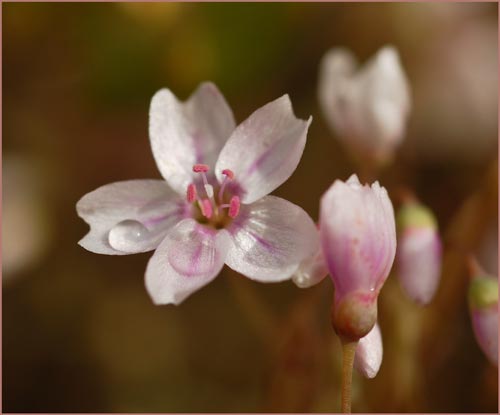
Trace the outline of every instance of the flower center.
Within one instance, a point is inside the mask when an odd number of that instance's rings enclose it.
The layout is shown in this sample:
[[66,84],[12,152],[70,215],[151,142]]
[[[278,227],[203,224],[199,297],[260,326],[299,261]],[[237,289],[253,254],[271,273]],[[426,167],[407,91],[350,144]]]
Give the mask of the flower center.
[[225,227],[231,220],[238,216],[240,209],[240,199],[238,195],[233,194],[234,190],[230,189],[228,185],[234,178],[234,173],[228,169],[223,170],[224,179],[221,185],[217,184],[215,190],[213,185],[209,183],[206,173],[209,171],[209,166],[202,164],[195,164],[193,167],[193,172],[200,174],[202,178],[203,187],[203,191],[199,192],[195,183],[188,184],[186,200],[197,208],[195,218],[201,223],[209,225],[218,229]]

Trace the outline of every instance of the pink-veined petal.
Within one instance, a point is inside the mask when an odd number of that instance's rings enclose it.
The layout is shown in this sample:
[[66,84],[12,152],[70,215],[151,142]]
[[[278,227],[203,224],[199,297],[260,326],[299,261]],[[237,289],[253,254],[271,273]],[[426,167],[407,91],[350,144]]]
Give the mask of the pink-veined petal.
[[383,356],[383,346],[381,332],[378,324],[376,323],[369,333],[364,337],[360,339],[356,349],[354,366],[359,373],[368,378],[374,378],[377,374],[381,365]]
[[149,132],[153,154],[160,172],[174,190],[183,195],[193,178],[192,168],[194,164],[206,164],[213,167],[220,151],[236,126],[232,112],[225,99],[216,86],[208,81],[200,85],[187,101],[183,102],[179,101],[169,89],[162,89],[155,94],[151,102],[149,124]]
[[76,205],[78,215],[90,225],[90,232],[78,243],[83,247],[92,252],[104,254],[119,255],[149,251],[156,248],[163,238],[170,227],[174,225],[184,213],[184,205],[175,192],[162,180],[130,180],[105,185],[83,196]]
[[319,245],[319,237],[315,224],[306,212],[298,206],[283,199],[272,196],[267,196],[250,205],[244,205],[239,215],[228,229],[232,236],[233,244],[226,259],[226,264],[236,271],[252,279],[263,282],[274,282],[281,281],[291,278],[301,261],[315,252]]
[[284,95],[257,110],[241,124],[235,130],[222,150],[216,165],[216,174],[220,182],[223,180],[222,170],[229,169],[234,172],[235,178],[243,189],[242,203],[249,204],[270,193],[288,179],[295,170],[302,155],[306,141],[307,131],[313,117],[310,117],[307,121],[296,118],[288,95]]
[[226,230],[214,230],[199,224],[194,219],[185,219],[171,229],[150,260],[147,267],[145,281],[147,290],[155,304],[179,304],[192,293],[206,285],[216,277],[223,267],[225,257],[230,245],[230,237]]
[[396,247],[395,221],[392,205],[385,189],[376,182],[371,186],[366,185],[362,186],[354,174],[344,183],[337,179],[322,197],[320,213],[320,233],[324,256],[336,289],[335,296],[339,298],[353,291],[378,292],[387,278],[394,259]]

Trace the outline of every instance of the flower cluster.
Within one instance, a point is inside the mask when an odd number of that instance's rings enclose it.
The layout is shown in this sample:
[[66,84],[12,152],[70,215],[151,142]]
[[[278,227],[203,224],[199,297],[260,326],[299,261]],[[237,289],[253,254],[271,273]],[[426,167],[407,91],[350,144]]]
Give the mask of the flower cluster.
[[[218,275],[224,265],[256,281],[275,282],[292,279],[297,286],[306,288],[318,283],[330,274],[334,287],[332,325],[342,340],[358,346],[353,365],[366,377],[375,377],[382,361],[382,337],[377,321],[378,296],[391,270],[397,251],[399,276],[404,289],[416,302],[427,305],[436,291],[440,275],[441,246],[436,221],[430,210],[419,204],[403,204],[398,214],[399,246],[397,250],[394,209],[387,192],[378,182],[363,185],[354,173],[347,181],[335,180],[321,198],[319,226],[315,225],[307,213],[297,205],[269,194],[289,178],[301,159],[311,121],[295,118],[288,94],[263,106],[237,126],[226,100],[213,83],[202,83],[186,102],[179,101],[170,90],[162,89],[155,94],[151,102],[149,132],[153,156],[164,180],[130,180],[105,185],[85,195],[77,204],[77,212],[90,226],[90,231],[79,243],[87,250],[101,254],[122,255],[154,251],[146,270],[146,287],[155,304],[179,304]],[[380,165],[391,160],[404,135],[410,107],[410,90],[396,50],[385,46],[360,71],[352,54],[344,49],[333,49],[326,54],[320,67],[319,101],[327,121],[359,162]],[[480,342],[489,351],[492,346]],[[478,308],[473,300],[471,310]]]

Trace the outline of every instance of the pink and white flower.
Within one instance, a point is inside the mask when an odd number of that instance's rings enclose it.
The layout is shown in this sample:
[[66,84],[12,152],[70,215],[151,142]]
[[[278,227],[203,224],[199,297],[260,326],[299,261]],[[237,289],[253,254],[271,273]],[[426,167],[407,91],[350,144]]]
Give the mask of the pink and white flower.
[[360,158],[382,162],[391,158],[394,151],[400,143],[404,135],[410,107],[410,89],[396,49],[387,45],[382,49],[362,67],[358,69],[358,64],[352,52],[342,48],[334,48],[327,52],[321,61],[318,90],[320,106],[328,123],[353,153]]
[[202,83],[186,102],[181,102],[167,89],[160,90],[153,97],[150,110],[150,139],[154,157],[164,180],[132,180],[108,184],[84,196],[77,204],[77,212],[90,226],[90,232],[78,243],[88,250],[96,253],[122,255],[155,250],[146,270],[146,288],[156,304],[177,304],[215,278],[225,264],[236,271],[256,281],[275,282],[290,279],[301,261],[317,250],[319,240],[314,223],[303,209],[283,199],[267,195],[288,179],[297,166],[303,152],[311,119],[304,121],[294,116],[289,96],[285,95],[255,111],[246,121],[236,126],[232,112],[214,83]]
[[377,313],[377,299],[379,292],[388,276],[394,260],[396,248],[396,240],[394,211],[386,190],[376,182],[371,186],[361,185],[356,175],[352,175],[346,182],[336,180],[322,197],[320,209],[320,235],[322,248],[326,263],[335,287],[335,294],[332,321],[337,333],[342,336],[357,340],[366,335],[372,328],[376,321]]

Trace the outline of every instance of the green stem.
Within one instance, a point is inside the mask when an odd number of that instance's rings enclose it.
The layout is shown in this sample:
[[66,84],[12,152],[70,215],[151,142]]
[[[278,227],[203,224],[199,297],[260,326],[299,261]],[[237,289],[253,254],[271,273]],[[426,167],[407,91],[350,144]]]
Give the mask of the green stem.
[[342,373],[341,405],[341,413],[351,413],[351,401],[352,379],[352,375],[355,353],[358,341],[346,341],[343,339],[341,339],[342,345],[342,354],[343,358]]

